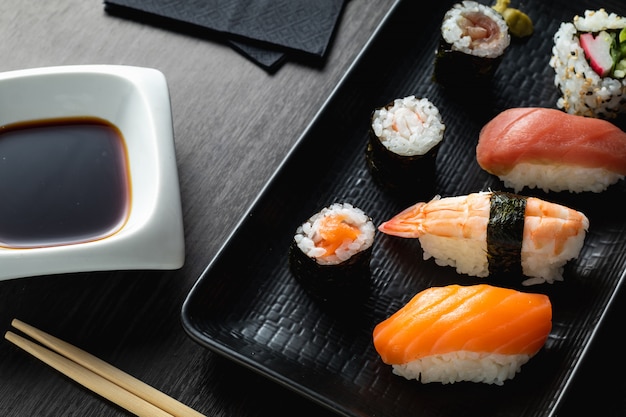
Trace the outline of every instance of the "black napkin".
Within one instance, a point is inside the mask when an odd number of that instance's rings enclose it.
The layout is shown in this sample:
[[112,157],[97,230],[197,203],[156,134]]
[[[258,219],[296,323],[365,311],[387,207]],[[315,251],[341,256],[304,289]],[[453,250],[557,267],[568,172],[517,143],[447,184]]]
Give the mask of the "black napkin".
[[346,0],[104,0],[105,11],[110,14],[204,37],[220,37],[241,53],[258,65],[271,72],[277,70],[289,56],[310,58],[319,62],[324,58],[329,46],[337,23]]

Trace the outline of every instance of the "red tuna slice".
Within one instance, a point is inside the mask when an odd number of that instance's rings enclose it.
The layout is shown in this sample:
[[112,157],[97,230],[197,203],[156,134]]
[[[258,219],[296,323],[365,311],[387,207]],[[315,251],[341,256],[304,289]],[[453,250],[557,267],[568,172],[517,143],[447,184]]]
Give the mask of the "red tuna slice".
[[595,38],[592,33],[584,33],[580,35],[579,40],[586,57],[589,61],[591,67],[600,77],[608,76],[613,66],[613,59],[611,55],[611,45],[613,41],[612,37],[605,31],[601,31]]
[[565,165],[589,168],[603,168],[621,175],[626,175],[626,133],[610,122],[606,120],[570,114],[560,110],[545,108],[528,107],[508,109],[496,116],[483,127],[480,133],[476,151],[477,162],[486,171],[495,175],[505,175],[518,164],[524,162],[558,166]]

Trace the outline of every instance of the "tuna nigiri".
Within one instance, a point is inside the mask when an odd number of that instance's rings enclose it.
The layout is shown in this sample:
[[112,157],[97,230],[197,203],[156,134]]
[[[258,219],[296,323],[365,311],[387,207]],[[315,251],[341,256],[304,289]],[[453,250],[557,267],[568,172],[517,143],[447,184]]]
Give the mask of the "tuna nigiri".
[[442,198],[438,196],[429,202],[420,202],[406,209],[380,225],[378,229],[385,234],[407,238],[418,238],[422,247],[424,259],[434,258],[438,265],[455,267],[457,272],[479,277],[485,277],[496,273],[521,271],[527,278],[521,283],[529,285],[563,280],[564,265],[570,260],[579,257],[590,222],[583,213],[558,204],[536,198],[501,192],[480,192],[467,195]]
[[545,191],[600,192],[622,179],[626,174],[626,133],[610,122],[605,120],[569,114],[559,110],[544,108],[515,108],[506,110],[495,117],[482,128],[476,149],[477,163],[486,171],[499,177],[507,187],[513,188],[517,192],[524,188],[539,188]]
[[528,293],[482,284],[470,286],[453,285],[429,288],[417,294],[404,306],[388,318],[376,325],[373,331],[374,346],[384,363],[391,365],[395,374],[424,383],[434,382],[449,383],[465,381],[502,385],[505,380],[512,379],[531,358],[544,346],[552,327],[552,305],[547,295]]

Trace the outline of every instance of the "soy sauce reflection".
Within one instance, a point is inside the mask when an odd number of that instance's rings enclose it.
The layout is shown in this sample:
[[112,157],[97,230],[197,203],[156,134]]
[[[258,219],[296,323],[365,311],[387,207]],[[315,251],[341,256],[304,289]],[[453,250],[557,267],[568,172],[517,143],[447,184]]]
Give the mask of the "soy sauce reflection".
[[71,244],[100,239],[114,233],[122,227],[127,218],[130,206],[130,186],[126,147],[121,133],[117,127],[101,118],[79,117],[22,122],[0,127],[0,247],[27,248]]

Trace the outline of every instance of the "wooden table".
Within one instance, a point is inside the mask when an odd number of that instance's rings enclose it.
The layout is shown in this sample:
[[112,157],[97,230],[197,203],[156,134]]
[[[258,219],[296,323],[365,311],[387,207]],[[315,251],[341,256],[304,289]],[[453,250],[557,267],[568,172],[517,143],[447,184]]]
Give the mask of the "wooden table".
[[[9,329],[11,318],[20,319],[84,349],[178,399],[208,416],[252,417],[279,414],[335,415],[327,410],[199,346],[188,337],[180,325],[180,309],[185,296],[284,157],[312,120],[395,0],[348,0],[325,66],[318,68],[291,61],[271,76],[223,43],[197,38],[107,15],[100,0],[1,0],[0,11],[0,71],[70,64],[124,64],[157,68],[165,74],[170,89],[186,239],[186,261],[183,269],[172,271],[98,272],[24,278],[0,282],[0,328]],[[129,414],[78,385],[6,342],[0,344],[0,416],[123,416]],[[568,402],[575,411],[589,402],[587,390],[598,384],[590,378],[606,377],[615,367],[603,358],[618,353],[612,332],[625,310],[619,305],[609,318],[590,354],[593,360],[583,366],[581,382],[574,383],[575,393]],[[613,385],[600,380],[604,393],[594,397],[592,411],[626,412],[622,394],[625,384]]]

